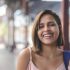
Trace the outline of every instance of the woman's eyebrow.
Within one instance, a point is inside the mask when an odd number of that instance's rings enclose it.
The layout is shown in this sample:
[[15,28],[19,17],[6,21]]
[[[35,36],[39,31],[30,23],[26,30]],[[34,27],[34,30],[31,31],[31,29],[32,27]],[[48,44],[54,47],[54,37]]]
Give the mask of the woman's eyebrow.
[[50,21],[47,23],[56,23],[54,21]]
[[55,24],[57,23],[53,21],[49,21],[48,24]]

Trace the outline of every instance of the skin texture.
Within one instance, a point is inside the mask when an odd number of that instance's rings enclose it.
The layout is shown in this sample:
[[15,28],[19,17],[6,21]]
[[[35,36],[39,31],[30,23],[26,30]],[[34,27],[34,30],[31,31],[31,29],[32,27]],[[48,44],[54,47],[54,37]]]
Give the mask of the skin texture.
[[[31,53],[32,57],[32,61],[35,66],[40,70],[56,70],[59,65],[63,63],[63,50],[59,49],[58,48],[56,44],[57,44],[57,41],[59,34],[60,31],[59,30],[58,24],[57,23],[52,15],[46,14],[48,15],[43,15],[41,19],[40,18],[40,22],[38,26],[38,31],[37,32],[39,39],[41,42],[42,47],[42,51],[38,53],[40,54],[37,54],[37,53],[33,51],[33,47],[31,52],[32,54]],[[18,57],[17,61],[16,70],[27,70],[27,67],[29,63],[30,59],[30,53],[28,48],[27,48],[23,50],[22,50]]]

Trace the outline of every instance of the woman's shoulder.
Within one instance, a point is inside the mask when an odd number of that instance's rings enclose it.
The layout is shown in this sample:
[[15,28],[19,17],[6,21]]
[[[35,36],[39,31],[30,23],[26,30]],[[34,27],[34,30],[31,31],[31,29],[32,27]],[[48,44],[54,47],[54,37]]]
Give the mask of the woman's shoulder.
[[34,52],[33,47],[26,47],[28,48],[24,48],[18,55],[18,57],[23,58],[29,59],[32,52],[33,50]]
[[22,58],[23,60],[23,58],[28,59],[30,55],[30,52],[28,47],[26,48],[25,48],[18,54],[18,58]]
[[[30,51],[29,51],[29,48],[26,48],[22,50],[21,52],[18,54],[18,56],[17,56],[17,69],[20,70],[20,69],[23,70],[23,68],[26,69],[30,59],[29,57],[30,57],[30,53],[29,53]],[[22,69],[21,69],[22,68]]]

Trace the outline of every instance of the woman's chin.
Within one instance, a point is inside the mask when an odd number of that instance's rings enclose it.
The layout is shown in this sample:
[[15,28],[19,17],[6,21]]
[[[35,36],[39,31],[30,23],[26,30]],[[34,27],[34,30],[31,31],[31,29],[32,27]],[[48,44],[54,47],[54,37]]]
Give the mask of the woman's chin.
[[48,41],[42,43],[46,45],[50,45],[54,44],[54,42]]

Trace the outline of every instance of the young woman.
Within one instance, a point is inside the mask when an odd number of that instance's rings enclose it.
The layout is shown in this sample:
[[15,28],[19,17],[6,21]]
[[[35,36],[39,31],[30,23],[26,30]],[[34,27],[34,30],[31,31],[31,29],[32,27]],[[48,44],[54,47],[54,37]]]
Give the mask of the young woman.
[[32,48],[29,47],[25,49],[20,53],[17,61],[17,65],[16,70],[66,70],[64,63],[63,56],[63,52],[59,51],[58,48],[61,48],[63,45],[62,31],[61,28],[62,28],[61,26],[61,22],[59,18],[55,13],[50,10],[46,10],[41,12],[36,16],[36,17],[33,24],[32,34],[33,46]]

